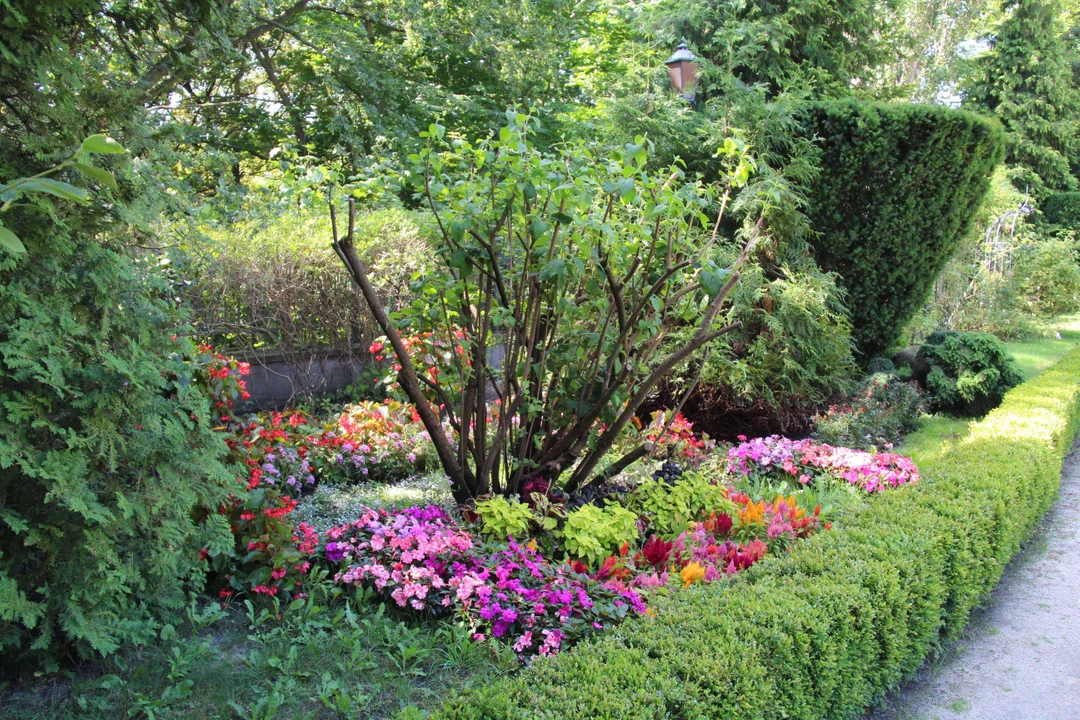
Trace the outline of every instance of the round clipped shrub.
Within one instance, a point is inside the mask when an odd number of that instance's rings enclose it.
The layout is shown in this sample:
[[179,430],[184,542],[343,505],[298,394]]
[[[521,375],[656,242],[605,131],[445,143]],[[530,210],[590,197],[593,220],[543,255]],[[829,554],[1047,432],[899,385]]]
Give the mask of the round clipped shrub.
[[923,362],[915,364],[922,371],[916,377],[929,395],[932,410],[965,417],[978,417],[997,407],[1008,390],[1022,382],[1024,378],[1012,357],[1008,355],[1001,341],[989,333],[977,332],[937,332],[932,334],[918,352],[918,356]]
[[885,374],[893,374],[897,371],[893,362],[887,358],[880,356],[876,356],[867,363],[866,370],[868,375]]

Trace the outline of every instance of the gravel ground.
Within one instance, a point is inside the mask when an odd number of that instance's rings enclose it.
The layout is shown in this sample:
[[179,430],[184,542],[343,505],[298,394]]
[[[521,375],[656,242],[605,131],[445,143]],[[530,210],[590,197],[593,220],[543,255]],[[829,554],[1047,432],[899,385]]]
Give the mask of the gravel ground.
[[977,612],[960,640],[936,663],[923,669],[918,677],[892,694],[863,720],[1080,720],[1080,442],[1076,443],[1065,464],[1059,498],[1043,520],[1040,530],[1011,564],[983,610]]

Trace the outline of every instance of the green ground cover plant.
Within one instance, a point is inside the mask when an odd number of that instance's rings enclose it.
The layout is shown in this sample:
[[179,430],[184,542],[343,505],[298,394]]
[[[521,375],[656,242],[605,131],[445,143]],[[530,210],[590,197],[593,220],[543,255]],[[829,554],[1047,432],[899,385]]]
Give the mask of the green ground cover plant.
[[965,438],[924,468],[921,483],[876,498],[835,532],[820,534],[784,555],[761,562],[734,583],[695,588],[654,605],[655,617],[628,622],[607,636],[552,659],[539,661],[517,678],[507,679],[447,703],[438,718],[524,718],[555,717],[686,718],[691,717],[848,718],[914,671],[946,639],[956,636],[1055,497],[1063,459],[1080,426],[1080,352],[1074,350],[1041,375],[1008,393],[1001,406],[973,426]]

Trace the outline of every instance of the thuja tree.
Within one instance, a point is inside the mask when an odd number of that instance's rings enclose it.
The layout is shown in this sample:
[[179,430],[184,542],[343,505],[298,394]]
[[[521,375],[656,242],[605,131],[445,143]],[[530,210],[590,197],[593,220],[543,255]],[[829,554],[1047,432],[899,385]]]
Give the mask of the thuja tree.
[[990,50],[976,60],[976,70],[967,89],[965,102],[975,109],[995,115],[1006,130],[1006,162],[1014,167],[1014,183],[1022,190],[1028,185],[1040,197],[1048,191],[1077,189],[1076,158],[1080,145],[1080,99],[1069,60],[1069,49],[1061,19],[1061,8],[1057,0],[1004,0],[1001,5],[1004,18],[990,42]]
[[136,152],[147,133],[137,126],[125,83],[108,81],[115,57],[95,50],[96,34],[86,29],[94,2],[5,3],[0,22],[6,57],[0,68],[4,109],[0,110],[0,610],[0,664],[25,670],[29,659],[71,651],[105,653],[154,638],[163,621],[187,602],[189,590],[202,586],[207,568],[199,553],[232,547],[228,521],[215,513],[202,528],[191,515],[195,506],[219,507],[236,475],[222,462],[227,451],[207,399],[193,381],[189,360],[195,346],[184,337],[183,319],[164,280],[126,251],[122,241],[134,232],[122,220],[136,181],[123,148],[98,133],[107,127]]
[[[423,278],[426,297],[392,319],[387,315],[352,241],[352,218],[341,237],[335,229],[335,248],[353,275],[396,356],[401,387],[416,406],[460,502],[491,492],[514,493],[526,479],[540,478],[552,484],[564,477],[569,491],[648,454],[650,447],[637,447],[602,470],[598,467],[654,386],[676,366],[738,324],[725,321],[728,299],[755,234],[751,226],[745,246],[733,265],[721,268],[710,262],[721,242],[716,230],[731,193],[748,175],[753,163],[733,141],[724,146],[726,178],[710,185],[689,181],[677,167],[656,175],[646,172],[647,147],[642,139],[602,159],[581,148],[547,156],[530,145],[531,119],[508,112],[509,124],[493,139],[476,145],[447,137],[443,126],[431,125],[423,151],[411,157],[420,195],[435,217],[440,268]],[[459,347],[436,372],[417,367],[409,338],[425,334],[446,347]],[[673,327],[695,328],[675,348],[661,345]]]

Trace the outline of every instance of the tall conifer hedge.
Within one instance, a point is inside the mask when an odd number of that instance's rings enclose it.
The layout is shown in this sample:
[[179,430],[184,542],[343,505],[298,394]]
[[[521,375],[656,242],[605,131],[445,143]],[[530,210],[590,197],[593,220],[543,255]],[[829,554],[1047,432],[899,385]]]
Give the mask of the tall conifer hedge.
[[1003,157],[1003,133],[998,125],[978,115],[937,106],[843,101],[810,104],[805,115],[806,129],[821,142],[820,176],[809,197],[808,215],[819,236],[813,242],[821,269],[838,272],[847,291],[857,347],[864,360],[888,349],[898,337],[903,326],[925,302],[939,273],[959,246],[989,185],[990,174]]

